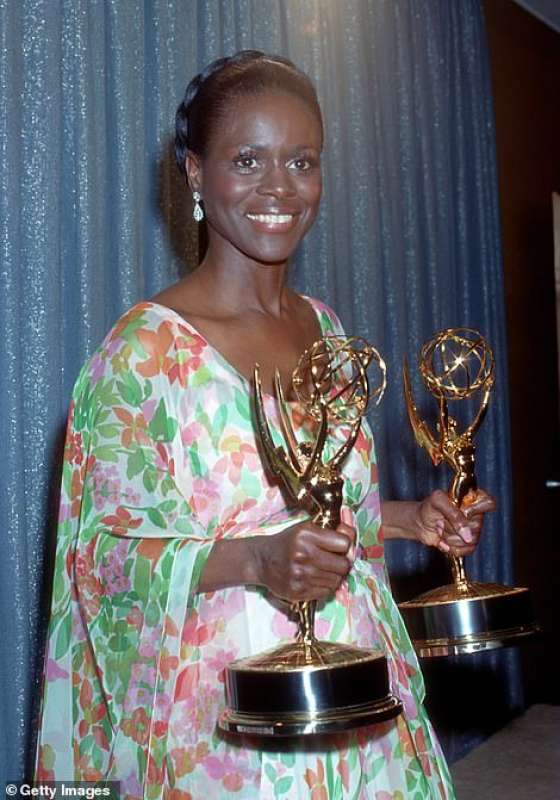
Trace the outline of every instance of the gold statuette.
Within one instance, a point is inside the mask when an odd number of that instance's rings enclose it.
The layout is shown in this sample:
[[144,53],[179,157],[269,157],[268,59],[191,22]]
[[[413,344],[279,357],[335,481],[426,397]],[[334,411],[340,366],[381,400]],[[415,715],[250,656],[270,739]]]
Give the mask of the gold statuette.
[[[495,377],[494,358],[488,343],[477,331],[465,327],[442,330],[423,346],[420,358],[420,370],[425,386],[438,403],[438,422],[436,435],[420,417],[414,402],[406,361],[403,369],[404,387],[408,415],[417,443],[427,451],[435,466],[445,462],[453,472],[448,495],[457,508],[465,508],[476,499],[475,452],[474,437],[486,414]],[[449,555],[453,580],[451,584],[429,591],[415,599],[401,604],[400,608],[418,653],[422,656],[434,656],[476,652],[511,644],[538,631],[528,589],[473,582],[466,577],[463,557]],[[480,404],[472,422],[461,432],[457,420],[449,414],[448,402],[480,397]]]
[[[265,736],[284,736],[335,732],[385,720],[401,713],[401,703],[390,693],[386,657],[377,651],[318,640],[314,634],[315,601],[292,603],[298,622],[298,633],[295,641],[232,663],[226,668],[226,709],[218,724],[227,731]],[[282,483],[294,504],[311,509],[314,522],[321,527],[334,529],[339,525],[343,493],[342,466],[356,441],[369,399],[373,396],[380,400],[386,385],[386,366],[376,350],[361,339],[330,336],[319,340],[303,354],[292,376],[292,385],[300,405],[315,427],[314,441],[299,443],[289,415],[278,372],[275,376],[274,389],[285,447],[275,447],[263,404],[259,368],[255,367],[254,388],[254,406],[257,432],[265,460],[270,470]],[[375,390],[370,387],[366,371],[372,360],[376,362],[381,377]],[[334,427],[344,434],[343,442],[327,457],[328,443]]]

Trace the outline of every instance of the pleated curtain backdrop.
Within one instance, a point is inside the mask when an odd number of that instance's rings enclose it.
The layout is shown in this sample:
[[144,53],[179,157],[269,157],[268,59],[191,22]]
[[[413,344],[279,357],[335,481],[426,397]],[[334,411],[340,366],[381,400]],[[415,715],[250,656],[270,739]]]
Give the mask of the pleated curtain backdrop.
[[[500,260],[494,132],[486,45],[481,0],[0,0],[0,407],[1,487],[0,780],[21,778],[29,761],[40,678],[64,424],[71,389],[80,367],[118,316],[137,300],[149,297],[196,263],[197,241],[188,199],[173,162],[170,147],[174,113],[188,80],[210,60],[246,47],[287,55],[312,76],[318,88],[326,120],[325,195],[318,221],[299,252],[292,274],[296,287],[335,306],[350,332],[366,337],[382,351],[389,365],[389,391],[373,418],[385,497],[416,497],[448,482],[445,470],[435,471],[414,444],[407,424],[400,375],[403,356],[415,365],[421,344],[441,327],[467,325],[481,329],[492,343],[498,362],[497,389],[479,441],[479,482],[499,496],[500,506],[470,567],[473,576],[487,580],[511,580],[510,485],[504,301]],[[452,698],[478,686],[468,704],[476,711],[480,687],[491,686],[493,699],[506,715],[522,703],[514,650],[426,667],[437,726],[439,705],[456,710],[439,726],[450,758],[454,759],[488,732],[480,719],[463,719]],[[413,544],[389,543],[390,569],[400,598],[446,577],[441,556]],[[421,398],[420,381],[414,368],[414,389]]]

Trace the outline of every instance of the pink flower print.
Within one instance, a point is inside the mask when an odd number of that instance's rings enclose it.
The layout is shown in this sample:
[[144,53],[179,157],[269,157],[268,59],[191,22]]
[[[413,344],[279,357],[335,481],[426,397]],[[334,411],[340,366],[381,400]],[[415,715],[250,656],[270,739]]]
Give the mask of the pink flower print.
[[101,462],[96,461],[90,475],[94,500],[94,504],[97,510],[101,510],[109,504],[117,505],[120,500],[120,490],[121,486],[118,471],[114,465],[103,466]]
[[193,510],[204,524],[208,523],[218,510],[221,499],[219,485],[211,480],[200,478],[195,478],[193,482],[193,494],[191,500],[191,506]]
[[128,797],[141,797],[143,793],[143,788],[137,779],[136,774],[133,770],[125,779],[121,781],[120,785],[123,796]]
[[246,770],[241,771],[235,768],[235,765],[231,756],[226,755],[221,758],[209,755],[202,763],[208,774],[214,780],[221,780],[224,787],[228,792],[237,792],[242,789],[244,782],[244,772],[246,777],[251,777]]
[[141,408],[143,417],[147,424],[149,424],[153,417],[157,406],[157,399],[149,399],[142,404]]
[[185,446],[189,446],[199,439],[204,430],[203,426],[199,423],[195,421],[189,424],[181,429],[181,438],[182,442]]
[[131,670],[131,677],[134,685],[142,684],[146,684],[150,687],[155,686],[156,676],[156,671],[154,666],[150,664],[139,662],[133,664]]
[[124,574],[123,569],[124,562],[128,553],[127,541],[122,541],[104,556],[99,568],[99,573],[104,585],[106,595],[113,595],[130,590],[131,586],[130,578]]
[[272,621],[272,631],[280,640],[289,640],[293,639],[297,631],[297,624],[287,616],[287,614],[277,610],[274,615]]
[[135,709],[139,709],[143,707],[151,707],[153,698],[153,689],[147,689],[143,687],[131,686],[133,687],[129,687],[124,702],[124,709],[129,714],[133,713]]
[[216,623],[226,622],[230,620],[242,611],[245,607],[244,594],[243,590],[237,588],[230,590],[224,598],[222,593],[213,593],[210,599],[206,600],[204,596],[199,603],[199,618],[202,623],[218,622]]
[[167,694],[158,694],[156,700],[156,707],[160,713],[164,718],[168,718],[172,708],[172,702],[170,696]]
[[177,691],[174,703],[174,715],[177,708],[177,716],[171,726],[174,734],[184,740],[186,731],[192,732],[194,741],[199,740],[203,734],[209,735],[214,731],[220,705],[223,701],[223,689],[212,688],[206,685],[198,683],[195,691],[188,690],[189,694],[184,691],[180,691],[181,700],[177,700]]
[[222,683],[224,683],[224,671],[226,666],[235,659],[236,655],[235,651],[229,651],[221,650],[217,652],[210,658],[206,660],[206,665],[211,669],[218,673],[218,680]]
[[142,641],[139,647],[139,654],[145,658],[153,658],[156,654],[156,650],[159,651],[159,648],[161,636],[161,631],[159,627],[155,627],[153,628],[146,628],[146,630]]
[[104,374],[105,368],[105,361],[99,352],[95,352],[90,362],[90,377],[93,384],[97,383]]
[[124,342],[122,338],[116,336],[110,340],[107,345],[106,350],[107,356],[112,357],[120,349]]
[[46,673],[46,677],[48,681],[54,681],[61,678],[68,678],[68,672],[60,668],[57,663],[53,659],[49,658],[47,662]]
[[327,620],[317,616],[315,622],[315,634],[319,639],[323,638],[327,636],[330,628],[331,623]]
[[250,471],[257,471],[260,467],[260,461],[256,449],[248,443],[241,440],[239,436],[233,434],[223,438],[220,444],[220,450],[226,454],[216,462],[215,470],[221,474],[227,473],[230,481],[236,486],[240,481],[241,471],[244,466]]
[[127,505],[137,507],[140,503],[140,495],[133,490],[132,487],[127,487],[124,493],[124,499]]

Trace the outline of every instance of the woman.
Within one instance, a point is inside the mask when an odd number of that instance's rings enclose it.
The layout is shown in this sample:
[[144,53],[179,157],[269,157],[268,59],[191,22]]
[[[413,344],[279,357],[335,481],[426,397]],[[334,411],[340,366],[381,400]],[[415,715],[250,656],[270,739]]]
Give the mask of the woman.
[[[120,319],[78,378],[71,405],[63,477],[63,491],[37,770],[40,779],[120,779],[122,796],[202,800],[234,796],[244,798],[434,798],[453,796],[447,768],[422,706],[423,686],[418,664],[387,584],[380,522],[385,536],[410,538],[463,555],[474,550],[484,513],[493,508],[493,500],[482,491],[466,517],[441,493],[419,502],[379,504],[373,443],[367,424],[345,466],[345,522],[336,530],[319,530],[303,512],[288,506],[278,483],[263,469],[251,420],[250,379],[255,362],[260,363],[267,414],[273,425],[278,423],[271,378],[276,365],[289,398],[291,373],[302,351],[323,335],[342,332],[337,316],[320,302],[296,295],[284,284],[290,257],[316,217],[321,193],[322,119],[310,80],[285,60],[248,50],[215,63],[190,83],[177,115],[177,157],[193,195],[195,220],[206,216],[209,247],[200,268],[149,302],[138,304]],[[259,749],[260,743],[221,735],[215,725],[223,704],[223,669],[229,661],[292,638],[295,628],[276,600],[320,600],[315,628],[321,637],[375,647],[387,655],[394,692],[403,700],[405,712],[396,720],[278,752]],[[297,404],[290,402],[291,417],[301,439],[309,435]]]

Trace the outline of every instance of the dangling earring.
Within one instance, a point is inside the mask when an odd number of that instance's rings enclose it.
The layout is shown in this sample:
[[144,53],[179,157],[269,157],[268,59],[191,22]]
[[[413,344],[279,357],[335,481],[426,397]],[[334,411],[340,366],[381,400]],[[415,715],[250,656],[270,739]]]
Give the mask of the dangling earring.
[[199,223],[203,220],[204,216],[204,212],[200,204],[201,196],[198,191],[194,191],[193,194],[194,207],[193,210],[193,217],[196,222]]

